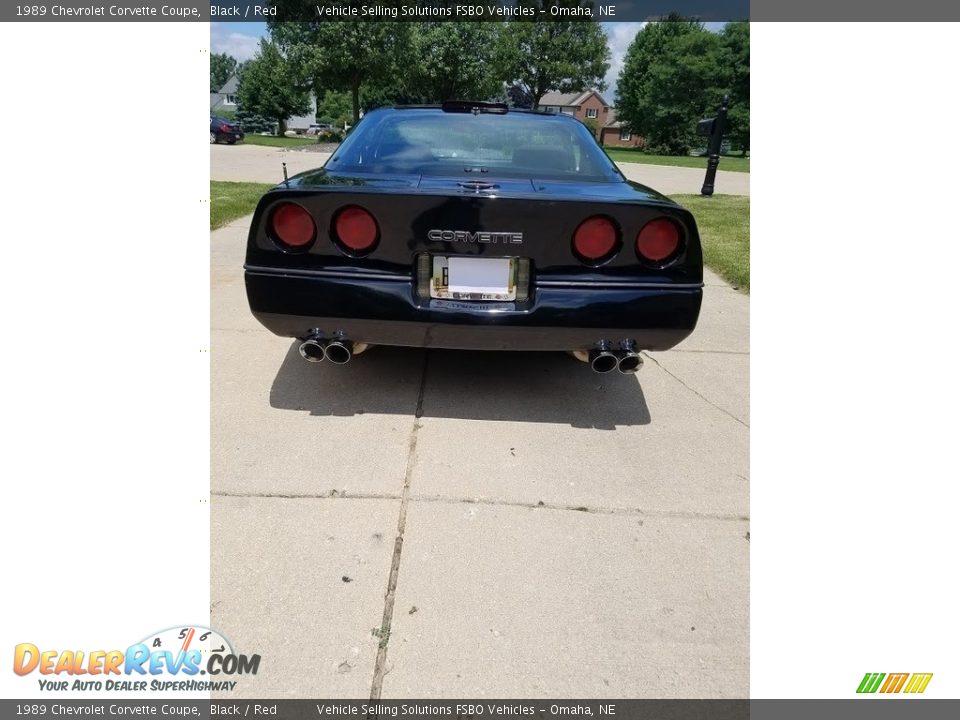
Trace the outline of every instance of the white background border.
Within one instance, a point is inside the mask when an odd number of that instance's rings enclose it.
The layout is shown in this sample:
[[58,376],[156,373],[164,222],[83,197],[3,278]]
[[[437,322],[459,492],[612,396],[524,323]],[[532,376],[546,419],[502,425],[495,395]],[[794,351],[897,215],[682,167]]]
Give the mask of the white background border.
[[751,223],[751,694],[761,698],[849,698],[866,672],[933,672],[925,697],[960,697],[957,567],[958,448],[958,267],[956,124],[960,111],[954,80],[958,64],[956,24],[829,24],[753,23],[751,41],[752,212]]
[[209,194],[208,125],[209,26],[202,23],[77,23],[0,24],[0,67],[4,67],[4,109],[0,116],[2,198],[3,426],[2,476],[3,620],[0,629],[0,691],[4,697],[38,697],[37,673],[22,679],[11,672],[14,645],[29,641],[44,650],[122,650],[154,631],[182,623],[209,624]]
[[[958,473],[956,468],[958,379],[956,364],[958,236],[954,216],[956,201],[956,26],[944,25],[799,25],[780,23],[752,27],[752,566],[751,684],[754,697],[851,697],[864,672],[934,672],[927,697],[960,697],[956,575]],[[6,86],[2,122],[3,278],[0,288],[4,318],[2,504],[4,596],[0,653],[24,641],[54,649],[113,649],[170,624],[209,622],[208,154],[206,136],[209,25],[203,24],[44,24],[0,26],[0,54]],[[35,682],[3,672],[0,689],[5,697],[35,696]]]

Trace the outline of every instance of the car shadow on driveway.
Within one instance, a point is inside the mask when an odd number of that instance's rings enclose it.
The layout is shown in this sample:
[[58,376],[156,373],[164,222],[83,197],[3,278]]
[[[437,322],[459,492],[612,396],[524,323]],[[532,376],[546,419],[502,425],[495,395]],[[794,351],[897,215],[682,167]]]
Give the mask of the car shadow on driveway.
[[614,429],[618,426],[650,424],[651,417],[638,377],[616,373],[597,374],[565,353],[432,350],[392,347],[374,347],[345,365],[305,362],[298,353],[298,340],[290,346],[270,389],[270,405],[277,409],[307,411],[316,416],[347,416],[368,413],[413,415],[420,405],[421,416],[444,418],[566,424],[579,428]]

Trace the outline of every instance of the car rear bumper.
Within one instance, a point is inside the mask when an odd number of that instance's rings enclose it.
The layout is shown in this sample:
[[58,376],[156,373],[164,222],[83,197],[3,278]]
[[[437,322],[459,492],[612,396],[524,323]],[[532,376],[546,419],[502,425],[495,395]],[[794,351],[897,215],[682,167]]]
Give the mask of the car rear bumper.
[[576,350],[592,348],[599,340],[635,340],[639,349],[665,350],[677,345],[695,329],[702,298],[701,285],[563,286],[536,284],[528,303],[466,303],[418,298],[411,280],[386,279],[383,275],[358,279],[335,273],[303,274],[249,267],[245,274],[248,299],[253,314],[269,331],[284,337],[306,338],[317,329],[327,338],[339,333],[356,342],[417,347],[504,350]]
[[244,133],[230,132],[221,132],[217,131],[215,134],[218,142],[238,142],[244,140]]

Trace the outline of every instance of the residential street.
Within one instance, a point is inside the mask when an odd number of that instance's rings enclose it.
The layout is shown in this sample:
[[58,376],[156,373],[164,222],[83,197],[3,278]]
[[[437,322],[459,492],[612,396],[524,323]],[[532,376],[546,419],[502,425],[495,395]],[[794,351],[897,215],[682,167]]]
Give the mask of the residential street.
[[[303,171],[321,166],[329,157],[328,153],[241,144],[232,146],[219,144],[211,146],[211,180],[277,183],[283,179],[283,163],[287,163],[287,171],[290,176]],[[695,194],[700,192],[704,177],[704,169],[627,163],[617,163],[627,178],[650,186],[665,194]],[[749,173],[731,172],[720,169],[716,175],[716,192],[722,194],[749,195]]]
[[[708,271],[700,325],[690,338],[672,352],[649,354],[639,375],[598,374],[564,354],[480,353],[377,347],[340,366],[304,363],[294,341],[270,335],[248,312],[242,269],[249,216],[211,233],[211,622],[241,652],[262,654],[260,673],[244,679],[230,697],[747,697],[749,690],[749,299]],[[323,162],[325,155],[249,146],[211,146],[211,179],[274,182],[281,178],[281,160],[292,174]],[[634,165],[624,171],[666,193],[699,192],[702,170]],[[720,173],[717,192],[733,192],[726,183],[748,192],[749,174]]]

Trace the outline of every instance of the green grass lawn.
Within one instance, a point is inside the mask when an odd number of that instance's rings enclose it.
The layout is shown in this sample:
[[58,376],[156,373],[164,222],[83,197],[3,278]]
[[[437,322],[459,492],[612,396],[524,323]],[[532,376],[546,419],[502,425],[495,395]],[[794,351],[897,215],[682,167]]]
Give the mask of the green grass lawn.
[[[616,162],[631,162],[643,164],[663,165],[707,169],[707,157],[679,156],[664,156],[647,154],[639,150],[626,149],[604,148],[610,158]],[[728,171],[749,173],[749,157],[729,156],[721,156],[718,169]]]
[[749,292],[750,280],[749,239],[749,196],[715,195],[709,198],[698,195],[674,195],[673,199],[691,211],[695,218],[700,232],[704,253],[704,262],[737,289]]
[[266,136],[255,134],[246,134],[243,141],[247,145],[255,145],[275,147],[293,147],[305,145],[316,144],[317,138],[301,137],[271,136]]
[[272,185],[268,184],[210,181],[210,226],[211,230],[219,228],[233,220],[253,212],[260,198]]

